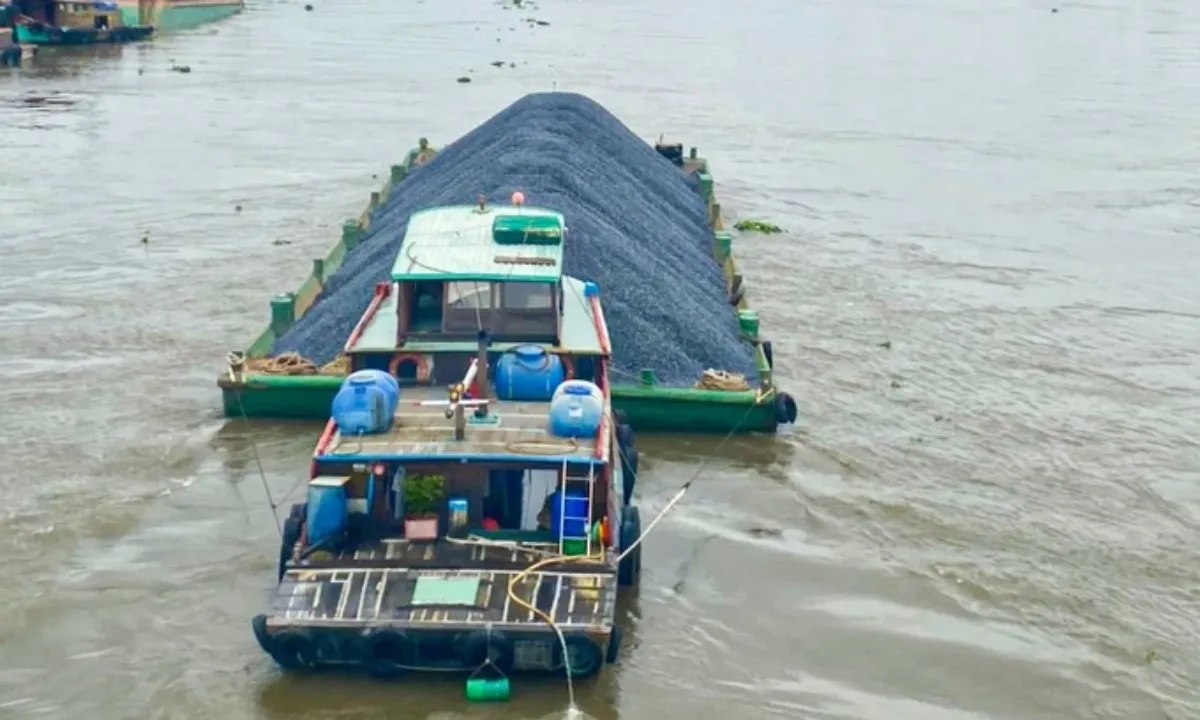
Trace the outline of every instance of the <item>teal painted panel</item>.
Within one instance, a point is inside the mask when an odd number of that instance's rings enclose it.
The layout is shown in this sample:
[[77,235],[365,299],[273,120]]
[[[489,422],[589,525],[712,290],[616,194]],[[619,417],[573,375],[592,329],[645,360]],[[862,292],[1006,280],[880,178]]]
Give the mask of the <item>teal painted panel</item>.
[[[162,12],[155,26],[157,31],[180,31],[192,29],[213,22],[224,19],[241,11],[243,7],[241,2],[215,5],[193,5],[187,6],[169,5]],[[122,22],[126,25],[139,25],[138,7],[121,7]]]

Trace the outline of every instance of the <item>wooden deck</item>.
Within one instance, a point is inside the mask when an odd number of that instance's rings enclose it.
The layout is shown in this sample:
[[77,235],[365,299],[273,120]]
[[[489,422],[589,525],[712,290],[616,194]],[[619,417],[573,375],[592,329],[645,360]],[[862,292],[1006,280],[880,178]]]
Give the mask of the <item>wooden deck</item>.
[[369,459],[403,458],[408,461],[423,459],[440,460],[448,457],[483,460],[491,459],[510,460],[532,457],[543,459],[566,458],[579,462],[589,461],[595,454],[595,440],[591,438],[566,439],[553,436],[548,431],[549,403],[494,401],[489,408],[489,419],[477,420],[469,410],[465,438],[461,441],[454,440],[454,420],[445,416],[445,406],[422,406],[421,401],[446,399],[447,391],[443,388],[406,387],[402,389],[400,403],[392,429],[386,433],[356,437],[343,437],[340,432],[335,434],[322,458],[333,459],[365,457]]
[[[305,566],[289,568],[272,599],[268,622],[271,627],[297,626],[356,627],[395,626],[426,629],[471,629],[491,623],[497,626],[545,628],[543,619],[511,600],[506,589],[511,578],[546,555],[537,551],[442,542],[417,544],[395,539],[333,557],[313,558]],[[550,615],[564,629],[604,629],[612,625],[617,588],[615,571],[607,565],[579,562],[550,567],[524,577],[515,588],[517,595]]]

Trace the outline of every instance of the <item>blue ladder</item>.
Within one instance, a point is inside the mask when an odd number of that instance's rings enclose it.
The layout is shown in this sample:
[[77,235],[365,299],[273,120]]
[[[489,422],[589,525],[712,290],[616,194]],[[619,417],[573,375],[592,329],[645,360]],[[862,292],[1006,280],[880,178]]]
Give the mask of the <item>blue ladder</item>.
[[[567,475],[567,464],[564,458],[562,471],[563,475],[563,484],[560,496],[560,505],[559,546],[558,551],[560,556],[566,554],[565,545],[568,540],[583,540],[585,545],[585,555],[590,556],[592,552],[592,540],[591,515],[594,498],[595,466],[590,464],[588,478],[572,478]],[[566,516],[566,502],[568,485],[572,482],[586,482],[588,487],[587,500],[587,516]],[[567,535],[565,531],[569,521],[579,521],[583,528],[583,535]]]

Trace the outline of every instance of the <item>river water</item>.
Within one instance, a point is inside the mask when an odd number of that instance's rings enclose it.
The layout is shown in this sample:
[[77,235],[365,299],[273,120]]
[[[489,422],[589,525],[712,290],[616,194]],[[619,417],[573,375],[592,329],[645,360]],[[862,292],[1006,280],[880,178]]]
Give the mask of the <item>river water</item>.
[[768,218],[788,228],[783,236],[738,239],[738,250],[786,387],[802,401],[803,423],[773,439],[644,438],[639,503],[649,516],[707,461],[687,500],[648,539],[641,593],[622,609],[630,631],[621,665],[579,689],[579,705],[591,718],[847,718],[901,720],[1200,719],[1200,289],[1200,174],[1200,7],[1186,0],[1104,0],[1053,5],[1039,0],[779,0],[587,3],[549,0],[517,10],[479,0],[316,3],[311,13],[299,2],[253,2],[239,18],[143,46],[42,55],[34,67],[0,78],[0,438],[0,567],[11,580],[0,587],[0,718],[559,718],[567,707],[562,684],[518,682],[508,706],[468,706],[457,682],[374,683],[362,679],[284,677],[259,650],[248,626],[273,584],[277,538],[254,453],[277,500],[305,476],[317,425],[225,423],[213,381],[227,350],[244,346],[266,321],[269,295],[294,287],[418,135],[449,142],[525,92],[555,88],[589,93],[648,139],[664,132],[709,156],[728,214]]

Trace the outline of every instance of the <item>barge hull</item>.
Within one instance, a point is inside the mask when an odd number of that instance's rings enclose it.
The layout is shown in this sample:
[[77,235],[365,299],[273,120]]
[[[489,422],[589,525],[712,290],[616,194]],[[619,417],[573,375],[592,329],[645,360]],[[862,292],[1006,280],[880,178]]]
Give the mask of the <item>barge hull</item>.
[[[635,431],[705,433],[775,433],[781,423],[794,422],[797,408],[791,397],[774,387],[772,362],[762,343],[756,343],[754,356],[764,390],[731,391],[672,387],[642,383],[612,384],[613,408],[622,412]],[[285,375],[250,372],[235,375],[231,370],[219,375],[225,417],[327,420],[332,399],[345,376],[340,374]],[[312,272],[293,296],[291,317],[267,327],[244,354],[248,360],[265,357],[276,338],[312,306],[326,279],[341,267],[347,253],[365,236],[372,214],[408,174],[414,153],[403,164],[392,165],[389,179],[379,192],[373,192],[363,213],[343,223],[342,237],[323,259],[314,259]],[[723,220],[706,160],[693,157],[685,161],[684,171],[698,174],[714,231],[713,256],[723,267],[728,291],[740,297],[730,312],[750,309],[744,292],[735,292],[741,281],[732,252],[723,247],[717,236],[724,235]]]

